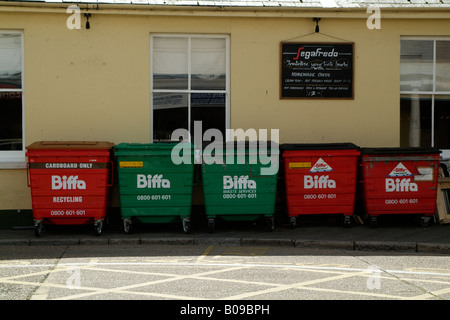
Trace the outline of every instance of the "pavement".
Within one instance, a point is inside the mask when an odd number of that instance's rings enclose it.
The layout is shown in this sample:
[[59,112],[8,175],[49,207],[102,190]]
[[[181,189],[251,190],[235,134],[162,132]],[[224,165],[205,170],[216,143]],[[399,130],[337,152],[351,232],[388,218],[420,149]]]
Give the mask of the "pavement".
[[337,217],[323,215],[311,218],[299,217],[297,226],[293,229],[287,224],[275,224],[275,230],[270,232],[264,223],[236,222],[217,221],[214,232],[208,232],[206,221],[192,221],[191,232],[187,234],[182,231],[181,224],[134,224],[132,234],[125,234],[120,223],[111,223],[104,226],[101,235],[96,236],[92,225],[76,226],[46,226],[39,237],[35,236],[32,226],[18,226],[5,230],[0,230],[0,245],[23,245],[27,246],[40,245],[109,245],[113,244],[130,245],[147,245],[156,244],[179,245],[224,245],[247,246],[289,246],[299,248],[331,249],[346,250],[417,253],[426,254],[450,254],[450,224],[440,224],[433,221],[426,227],[421,227],[408,216],[395,217],[387,216],[379,217],[377,227],[370,227],[360,219],[355,219],[350,227],[344,226]]

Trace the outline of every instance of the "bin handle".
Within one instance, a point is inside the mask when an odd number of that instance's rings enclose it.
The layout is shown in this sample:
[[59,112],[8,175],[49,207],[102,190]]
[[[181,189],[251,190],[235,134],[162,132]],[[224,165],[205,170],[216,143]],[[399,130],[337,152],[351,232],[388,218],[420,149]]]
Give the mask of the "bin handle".
[[111,178],[110,180],[111,180],[109,184],[107,184],[107,187],[112,187],[113,185],[114,180],[113,175],[114,177],[114,170],[113,172],[114,166],[112,159],[110,162],[111,166],[110,174]]
[[367,182],[369,181],[364,182],[363,180],[363,183],[368,187],[365,189],[370,190],[375,190],[375,187],[373,182]]
[[193,186],[197,186],[200,179],[199,177],[199,173],[198,173],[201,169],[201,165],[197,166],[194,165],[193,180],[192,184]]
[[287,177],[286,176],[285,181],[286,186],[290,187],[294,186],[293,179],[292,177]]
[[31,187],[31,184],[29,174],[29,163],[27,162],[26,168],[27,184],[28,187]]

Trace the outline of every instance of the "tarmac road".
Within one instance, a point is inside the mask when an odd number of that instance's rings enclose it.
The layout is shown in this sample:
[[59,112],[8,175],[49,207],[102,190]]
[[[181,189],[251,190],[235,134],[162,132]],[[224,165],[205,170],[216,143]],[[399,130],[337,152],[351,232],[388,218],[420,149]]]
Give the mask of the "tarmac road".
[[[189,306],[202,306],[199,301],[253,301],[255,306],[262,301],[319,300],[411,300],[448,300],[450,296],[450,225],[432,224],[426,228],[404,221],[384,219],[375,229],[359,224],[346,228],[327,217],[317,221],[303,221],[296,229],[278,225],[273,232],[268,232],[265,225],[244,223],[218,223],[214,233],[209,233],[205,225],[194,228],[190,234],[184,234],[180,225],[137,225],[133,234],[125,234],[119,225],[108,225],[100,236],[95,236],[91,226],[60,226],[44,229],[38,238],[30,228],[16,228],[12,230],[0,230],[0,300],[22,301],[27,300],[143,300],[196,301]],[[173,306],[169,305],[170,312],[181,312],[184,301]],[[224,305],[220,303],[214,307],[223,309]],[[278,310],[276,303],[271,310]]]
[[[271,301],[310,300],[450,300],[450,256],[441,254],[428,254],[413,252],[375,252],[335,249],[318,249],[281,246],[242,245],[172,245],[150,244],[133,245],[125,244],[95,245],[5,245],[0,247],[0,300],[160,300],[197,301],[191,305],[202,306],[201,301],[215,301],[216,311],[225,312],[225,304],[246,300],[247,305],[270,306]],[[179,302],[170,310],[171,314],[181,313],[186,303]],[[152,304],[152,309],[159,306]]]

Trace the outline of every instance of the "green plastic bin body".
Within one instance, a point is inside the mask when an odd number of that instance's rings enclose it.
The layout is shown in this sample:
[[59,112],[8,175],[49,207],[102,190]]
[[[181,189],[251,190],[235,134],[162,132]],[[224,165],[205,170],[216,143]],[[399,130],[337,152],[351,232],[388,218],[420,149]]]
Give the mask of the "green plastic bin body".
[[[261,174],[261,169],[270,167],[271,164],[262,163],[258,151],[258,147],[253,147],[247,143],[243,151],[236,149],[236,145],[232,150],[223,147],[222,153],[215,153],[216,156],[223,157],[223,164],[218,163],[208,164],[203,159],[202,166],[202,176],[204,199],[206,216],[209,220],[218,217],[226,221],[252,221],[262,217],[270,218],[272,224],[268,227],[273,229],[273,219],[275,212],[276,196],[278,172],[278,144],[276,151],[271,150],[276,159],[277,164],[276,171],[271,174]],[[244,159],[245,163],[238,163],[238,159]],[[233,159],[233,161],[227,161],[227,157]]]
[[[192,201],[193,179],[194,168],[192,155],[188,163],[175,164],[172,160],[171,155],[175,143],[156,143],[150,144],[122,143],[114,146],[117,166],[119,185],[119,195],[122,219],[129,220],[133,219],[143,223],[171,223],[190,218]],[[184,145],[185,150],[190,150],[190,154],[193,155],[192,144]]]

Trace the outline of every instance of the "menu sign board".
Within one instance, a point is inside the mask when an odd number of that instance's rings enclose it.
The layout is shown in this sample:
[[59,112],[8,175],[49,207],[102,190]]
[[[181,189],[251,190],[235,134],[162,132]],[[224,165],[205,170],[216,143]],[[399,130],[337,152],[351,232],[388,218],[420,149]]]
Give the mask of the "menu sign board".
[[349,99],[353,99],[353,63],[354,43],[297,43],[287,42],[281,44],[281,85],[280,98],[296,98],[319,99],[334,98]]

